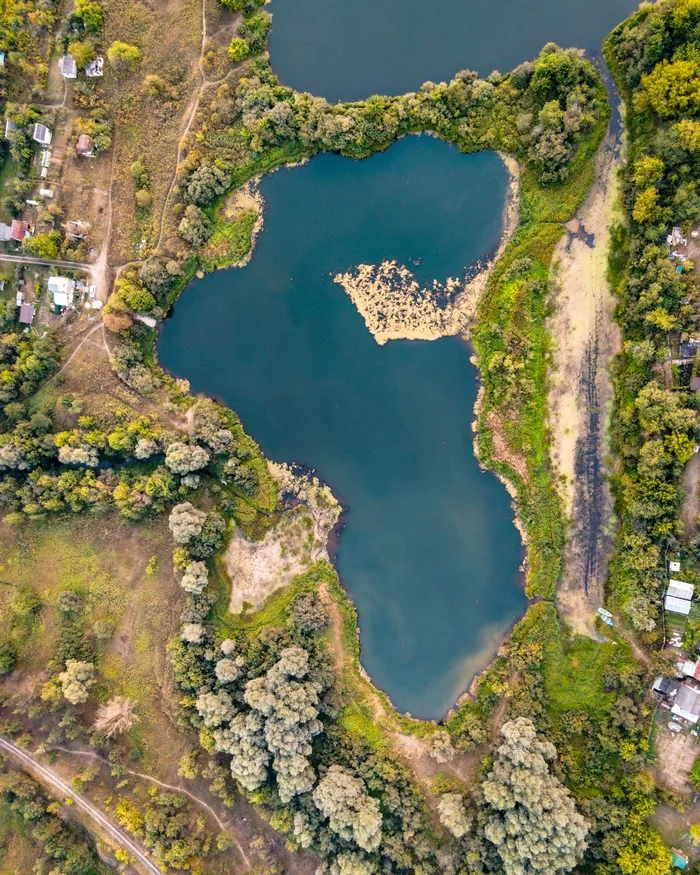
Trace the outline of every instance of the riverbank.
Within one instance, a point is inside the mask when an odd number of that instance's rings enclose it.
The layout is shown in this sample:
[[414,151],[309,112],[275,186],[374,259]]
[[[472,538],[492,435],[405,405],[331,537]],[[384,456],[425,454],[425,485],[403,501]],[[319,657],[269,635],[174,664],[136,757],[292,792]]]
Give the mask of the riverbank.
[[551,454],[568,527],[562,575],[557,594],[557,603],[562,615],[576,632],[595,636],[595,612],[604,602],[603,590],[612,544],[613,503],[608,482],[605,458],[609,453],[607,421],[612,399],[610,364],[620,345],[620,332],[612,316],[616,301],[607,284],[610,229],[616,215],[621,142],[619,134],[608,132],[596,155],[596,180],[584,203],[555,252],[550,285],[555,311],[548,324],[554,343],[548,418],[552,441]]

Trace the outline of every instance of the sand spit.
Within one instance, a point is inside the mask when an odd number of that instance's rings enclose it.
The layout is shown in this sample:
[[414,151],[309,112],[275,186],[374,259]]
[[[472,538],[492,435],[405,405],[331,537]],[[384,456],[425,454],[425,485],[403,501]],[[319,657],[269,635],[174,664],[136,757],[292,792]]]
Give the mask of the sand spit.
[[362,316],[368,329],[379,345],[395,339],[424,340],[435,340],[445,336],[457,335],[468,336],[482,294],[486,286],[490,271],[501,256],[517,227],[519,219],[520,176],[517,161],[509,155],[498,153],[507,168],[510,178],[504,211],[502,236],[496,251],[468,277],[463,280],[448,278],[444,284],[436,281],[429,287],[423,287],[408,268],[393,261],[385,261],[378,265],[361,264],[347,272],[335,275],[334,281],[343,287]]
[[231,613],[240,613],[244,607],[259,608],[273,591],[288,585],[295,576],[306,571],[311,562],[329,558],[327,548],[328,538],[340,515],[342,509],[328,487],[310,474],[300,474],[287,465],[268,462],[269,471],[279,484],[279,496],[289,507],[276,527],[267,532],[262,542],[248,541],[237,528],[224,555],[225,566],[232,581],[230,608]]
[[564,569],[558,592],[559,608],[575,631],[595,636],[594,619],[596,609],[603,604],[603,586],[607,573],[607,560],[611,547],[612,501],[606,477],[605,458],[609,452],[606,419],[613,398],[609,365],[620,344],[619,331],[613,319],[615,300],[609,289],[606,277],[610,231],[618,192],[617,175],[620,145],[615,137],[608,133],[596,155],[596,180],[574,223],[567,224],[568,233],[555,252],[551,282],[556,309],[549,325],[555,345],[549,404],[549,425],[552,435],[552,457],[570,524],[564,560]]

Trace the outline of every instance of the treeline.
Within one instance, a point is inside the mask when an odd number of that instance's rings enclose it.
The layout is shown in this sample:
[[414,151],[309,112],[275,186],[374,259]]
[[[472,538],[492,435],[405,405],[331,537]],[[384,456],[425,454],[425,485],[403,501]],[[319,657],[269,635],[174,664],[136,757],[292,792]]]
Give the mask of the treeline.
[[682,468],[691,456],[698,436],[698,395],[682,389],[670,389],[672,345],[685,334],[697,335],[700,298],[692,265],[670,261],[666,238],[673,225],[680,225],[688,238],[693,224],[700,219],[700,198],[697,192],[700,169],[700,7],[691,0],[680,0],[645,6],[611,33],[605,44],[606,55],[626,103],[626,119],[630,137],[629,160],[623,171],[622,198],[630,229],[616,228],[610,275],[620,299],[616,314],[623,333],[623,347],[614,367],[615,403],[611,432],[621,467],[613,485],[622,524],[612,576],[613,600],[649,643],[659,639],[666,554],[686,551],[694,557],[700,545],[698,538],[687,539],[678,515],[683,495],[678,485]]

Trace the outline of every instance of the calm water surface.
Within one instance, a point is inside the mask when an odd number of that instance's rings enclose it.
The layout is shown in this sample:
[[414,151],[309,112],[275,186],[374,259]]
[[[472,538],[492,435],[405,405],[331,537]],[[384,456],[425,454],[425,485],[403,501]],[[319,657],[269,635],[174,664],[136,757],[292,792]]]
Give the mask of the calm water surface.
[[525,602],[518,578],[521,549],[505,490],[492,475],[480,471],[473,455],[471,425],[477,384],[467,345],[453,337],[433,342],[394,341],[378,347],[346,293],[331,277],[357,264],[393,259],[410,267],[422,283],[462,275],[465,268],[494,247],[499,237],[507,174],[495,153],[462,156],[456,149],[430,137],[408,137],[362,163],[331,155],[316,156],[307,165],[266,176],[260,187],[266,202],[265,225],[251,263],[244,269],[216,273],[188,286],[159,337],[159,360],[165,368],[191,381],[193,391],[216,395],[233,408],[270,458],[313,466],[349,510],[338,553],[338,570],[359,611],[363,665],[399,708],[427,718],[441,717],[476,671],[482,669],[508,625],[522,612]]
[[273,13],[273,25],[269,40],[271,63],[283,84],[324,97],[331,101],[361,99],[374,94],[399,94],[418,89],[423,82],[448,80],[457,71],[468,68],[486,75],[495,69],[507,72],[523,61],[534,58],[546,42],[553,41],[565,47],[572,46],[598,52],[607,33],[639,6],[637,0],[453,0],[305,0],[272,0],[267,9]]

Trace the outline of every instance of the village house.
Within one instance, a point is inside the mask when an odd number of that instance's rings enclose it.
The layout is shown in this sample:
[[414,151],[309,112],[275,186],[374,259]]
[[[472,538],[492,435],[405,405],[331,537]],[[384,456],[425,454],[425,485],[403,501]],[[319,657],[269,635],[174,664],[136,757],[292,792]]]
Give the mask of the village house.
[[30,228],[29,223],[18,220],[13,220],[11,226],[10,239],[21,243],[26,237],[30,235]]
[[102,56],[97,57],[84,68],[85,75],[88,77],[99,77],[103,76],[103,68],[104,60]]
[[52,137],[51,131],[44,125],[39,123],[35,123],[33,128],[32,139],[36,142],[42,145],[48,145],[51,143]]
[[76,151],[78,155],[86,157],[92,157],[92,151],[93,139],[89,135],[82,133],[78,138],[76,145]]
[[34,318],[34,308],[32,304],[26,303],[22,303],[20,307],[19,320],[20,324],[31,325]]
[[665,599],[665,609],[671,612],[687,616],[690,612],[692,599],[694,594],[694,588],[692,584],[670,578],[669,585]]
[[11,226],[4,223],[0,223],[0,242],[5,242],[9,241],[11,233]]
[[58,63],[59,69],[64,78],[71,79],[77,78],[77,66],[75,61],[71,54],[60,57]]
[[48,291],[52,294],[53,298],[54,307],[64,309],[72,305],[73,301],[73,294],[75,287],[74,281],[66,277],[50,277],[48,281]]
[[653,690],[661,695],[667,708],[670,708],[671,714],[696,725],[700,717],[700,690],[695,680],[687,677],[684,682],[674,678],[657,678],[653,686]]

